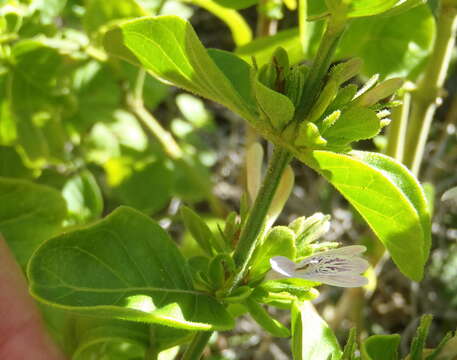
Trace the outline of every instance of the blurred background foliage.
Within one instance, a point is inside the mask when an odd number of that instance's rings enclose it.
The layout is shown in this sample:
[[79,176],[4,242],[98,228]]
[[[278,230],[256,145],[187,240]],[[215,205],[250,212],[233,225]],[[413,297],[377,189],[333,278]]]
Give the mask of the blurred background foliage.
[[[258,65],[266,63],[278,45],[288,50],[291,63],[308,62],[316,51],[322,28],[321,20],[310,23],[304,37],[298,23],[296,1],[264,0],[257,8],[255,0],[228,1],[224,0],[0,0],[0,191],[13,191],[24,212],[34,213],[30,218],[18,220],[25,230],[21,232],[4,225],[14,209],[0,209],[0,229],[13,245],[16,238],[26,238],[25,245],[11,246],[23,266],[36,245],[63,227],[76,227],[96,221],[121,204],[129,205],[155,218],[181,242],[185,255],[196,255],[197,249],[190,235],[185,233],[177,213],[180,203],[190,204],[206,215],[210,227],[216,230],[219,218],[238,205],[242,191],[244,129],[241,119],[219,106],[163,84],[129,64],[107,56],[100,40],[112,23],[135,17],[160,14],[173,14],[190,19],[205,46],[233,51],[249,63],[254,55]],[[329,322],[337,326],[343,339],[353,324],[371,334],[402,332],[406,350],[422,313],[431,313],[436,317],[431,332],[431,345],[436,345],[447,331],[455,328],[457,317],[457,203],[452,200],[440,202],[440,194],[457,183],[457,141],[455,125],[457,118],[456,69],[453,61],[446,85],[447,94],[433,124],[420,179],[430,183],[435,199],[434,234],[433,249],[426,279],[420,284],[410,284],[389,261],[379,268],[378,286],[363,299],[365,305],[343,320],[337,316],[343,306],[340,289],[324,287],[316,305]],[[415,82],[430,53],[435,36],[434,1],[395,16],[353,20],[337,51],[337,61],[356,55],[364,58],[363,81],[377,72],[383,78],[401,76]],[[324,180],[302,165],[295,164],[296,186],[278,223],[286,223],[299,216],[321,211],[332,215],[332,228],[326,240],[344,243],[373,243],[361,219]],[[233,336],[214,338],[211,347],[215,358],[288,359],[287,340],[272,340],[250,321],[240,321]],[[254,36],[258,13],[279,22],[274,36]],[[358,148],[384,151],[386,134],[381,134],[373,141],[359,142]],[[324,9],[322,1],[309,1],[309,16],[318,18]],[[60,208],[61,218],[51,218],[47,213]]]

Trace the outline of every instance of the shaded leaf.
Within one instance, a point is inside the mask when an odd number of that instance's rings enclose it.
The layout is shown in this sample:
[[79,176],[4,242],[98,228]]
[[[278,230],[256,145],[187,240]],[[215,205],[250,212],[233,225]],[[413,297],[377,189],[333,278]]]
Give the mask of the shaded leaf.
[[36,251],[29,264],[28,272],[31,292],[36,299],[56,307],[82,314],[150,323],[156,323],[182,329],[197,330],[228,329],[233,326],[233,320],[222,305],[210,296],[194,290],[189,270],[184,259],[165,231],[151,219],[132,209],[125,207],[120,207],[103,220],[92,226],[64,234],[48,241]]
[[369,337],[362,343],[361,350],[363,360],[398,360],[398,347],[400,343],[401,339],[400,335],[396,334],[391,335],[374,335]]
[[66,214],[66,208],[65,201],[58,191],[46,186],[38,185],[28,181],[18,179],[0,178],[0,197],[1,201],[0,212],[0,230],[17,259],[20,264],[24,266],[33,252],[40,243],[52,236],[56,235],[60,230],[62,221]]
[[406,77],[413,77],[413,73],[429,54],[432,48],[435,31],[435,22],[432,14],[425,4],[396,16],[388,17],[377,17],[353,20],[344,35],[337,51],[337,57],[343,59],[349,56],[358,56],[364,59],[363,72],[367,77],[379,72],[383,78],[395,76]]

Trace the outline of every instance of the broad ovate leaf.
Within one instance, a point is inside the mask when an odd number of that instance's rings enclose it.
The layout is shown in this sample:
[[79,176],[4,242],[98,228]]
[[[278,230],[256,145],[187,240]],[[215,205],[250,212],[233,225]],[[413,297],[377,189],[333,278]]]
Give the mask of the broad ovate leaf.
[[434,41],[436,25],[432,13],[426,4],[395,16],[389,17],[378,17],[362,19],[356,19],[350,22],[348,29],[343,36],[337,51],[337,58],[344,59],[350,56],[356,56],[364,58],[363,75],[370,76],[378,72],[383,78],[396,76],[414,78],[417,70],[430,53]]
[[369,337],[362,343],[361,350],[362,360],[398,360],[398,347],[400,343],[401,339],[400,335],[396,334],[390,335],[374,335]]
[[238,91],[234,85],[209,55],[201,43],[192,27],[188,22],[177,16],[160,16],[158,17],[144,18],[126,22],[114,28],[107,33],[104,40],[105,46],[109,53],[123,58],[131,62],[142,65],[152,74],[163,81],[222,104],[246,119],[256,119],[255,104],[250,103]]
[[359,212],[386,247],[394,261],[402,272],[413,280],[418,281],[422,278],[424,265],[428,257],[430,246],[430,214],[422,187],[406,168],[389,157],[375,153],[354,151],[349,154],[341,154],[325,151],[312,151],[297,155],[301,160],[324,176]]
[[190,273],[185,260],[166,232],[156,223],[146,216],[135,210],[125,207],[120,207],[103,220],[92,226],[63,234],[44,243],[35,253],[29,264],[28,271],[31,294],[38,300],[52,306],[78,313],[101,317],[160,324],[182,329],[197,330],[230,329],[233,325],[233,320],[222,305],[209,295],[194,290]]
[[24,180],[0,177],[0,196],[1,200],[0,213],[0,232],[6,240],[20,264],[24,266],[33,252],[39,244],[50,237],[55,235],[60,231],[62,222],[66,215],[66,205],[65,201],[58,191],[47,186],[39,185]]
[[292,352],[294,360],[336,360],[340,358],[342,353],[337,340],[333,332],[316,311],[310,302],[295,302],[292,308],[292,322],[291,326],[292,338]]

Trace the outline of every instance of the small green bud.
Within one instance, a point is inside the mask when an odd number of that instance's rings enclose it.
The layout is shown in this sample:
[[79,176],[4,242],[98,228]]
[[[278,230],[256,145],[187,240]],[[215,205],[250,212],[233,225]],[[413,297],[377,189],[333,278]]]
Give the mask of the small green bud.
[[335,122],[339,119],[341,115],[341,111],[340,110],[336,110],[326,117],[323,120],[319,127],[320,132],[323,134],[324,134],[326,130],[328,130],[331,126],[335,124]]
[[402,86],[404,81],[400,78],[393,78],[383,82],[379,84],[374,88],[366,92],[354,100],[354,105],[362,107],[369,107],[376,104],[381,100],[387,98],[395,93]]
[[275,51],[272,57],[272,61],[275,66],[279,69],[279,71],[284,73],[285,75],[289,70],[290,64],[288,54],[284,48],[280,47],[278,47]]
[[391,112],[387,109],[383,109],[379,111],[376,114],[379,119],[382,119],[387,117],[391,115]]
[[359,97],[360,96],[372,88],[378,82],[379,78],[379,74],[375,74],[358,90],[354,97],[355,98]]
[[334,111],[340,109],[341,109],[351,102],[357,92],[357,86],[354,84],[350,84],[346,86],[339,89],[337,95],[334,100],[328,108],[327,110],[330,111]]
[[391,119],[385,118],[381,120],[380,123],[380,127],[382,128],[387,126],[391,123]]
[[290,70],[286,76],[285,83],[285,93],[287,97],[289,97],[296,108],[298,106],[302,96],[305,79],[305,73],[299,66],[293,66]]
[[300,256],[300,252],[305,250],[308,244],[313,242],[322,236],[327,233],[330,228],[330,216],[321,213],[317,213],[307,218],[302,222],[300,231],[297,235],[296,242],[296,246]]
[[338,82],[332,79],[330,79],[325,86],[311,110],[307,120],[311,122],[316,122],[324,114],[328,107],[335,98],[338,92],[339,86]]
[[264,64],[260,69],[257,76],[258,80],[264,85],[269,88],[272,89],[274,88],[276,83],[278,74],[276,68],[273,64],[269,63],[270,64]]
[[299,126],[298,135],[295,139],[294,145],[298,147],[307,147],[312,148],[318,146],[323,146],[327,144],[327,141],[322,137],[316,124],[310,122],[304,121]]
[[236,234],[240,229],[240,225],[237,213],[232,211],[228,215],[225,221],[224,233],[224,237],[227,242],[227,248],[230,249],[233,247],[233,240]]
[[330,71],[330,77],[334,80],[340,85],[345,82],[359,74],[362,67],[363,63],[362,59],[358,58],[353,58],[345,62],[335,65]]

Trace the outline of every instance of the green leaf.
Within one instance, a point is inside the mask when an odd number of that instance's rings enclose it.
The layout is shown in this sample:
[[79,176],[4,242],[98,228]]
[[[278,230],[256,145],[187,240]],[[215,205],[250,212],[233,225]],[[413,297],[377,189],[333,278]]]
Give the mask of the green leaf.
[[387,156],[375,153],[355,151],[348,155],[322,151],[313,151],[296,155],[304,162],[324,176],[332,185],[336,187],[359,212],[386,247],[394,261],[402,272],[413,280],[418,281],[422,278],[424,265],[428,257],[430,246],[430,216],[424,193],[420,185],[410,172],[403,166]]
[[244,303],[252,317],[261,327],[274,336],[279,337],[289,337],[290,333],[289,329],[282,324],[271,316],[262,306],[252,299],[248,298]]
[[90,34],[97,31],[103,25],[115,20],[125,19],[144,16],[148,15],[146,11],[142,8],[136,0],[111,1],[97,0],[87,0],[86,11],[83,20],[83,24],[86,32]]
[[210,256],[214,255],[213,244],[215,243],[215,239],[213,234],[206,223],[204,222],[202,218],[191,209],[185,206],[181,206],[181,216],[187,229],[188,229],[192,236],[197,242],[204,251]]
[[270,268],[269,260],[275,256],[284,256],[294,260],[296,254],[295,243],[295,234],[289,228],[282,226],[279,226],[272,228],[265,238],[265,241],[256,248],[251,265],[250,272],[250,279],[256,279],[264,275]]
[[112,70],[108,67],[94,61],[90,61],[76,70],[73,75],[72,84],[76,98],[76,107],[69,117],[72,124],[75,129],[80,132],[85,132],[96,123],[113,121],[113,112],[119,108],[121,97],[121,91]]
[[362,107],[353,107],[345,111],[344,111],[332,126],[331,126],[321,134],[327,141],[329,146],[344,147],[355,141],[371,138],[378,134],[381,128],[380,122],[374,110]]
[[149,346],[149,325],[118,320],[99,319],[88,317],[79,317],[74,320],[72,339],[76,346],[72,353],[72,360],[86,360],[91,358],[103,359],[120,358],[124,359],[134,355],[144,357],[145,353]]
[[216,49],[209,49],[208,54],[218,67],[224,74],[236,90],[249,104],[255,104],[254,92],[251,86],[251,69],[248,64],[237,56],[229,52]]
[[[226,8],[230,6],[225,6],[217,1],[209,0],[185,0],[191,3],[201,7],[213,14],[221,20],[226,23],[230,30],[232,34],[234,41],[237,46],[243,45],[251,41],[252,37],[252,32],[249,26],[245,20],[238,12],[231,9]],[[228,2],[233,3],[233,1],[231,0]],[[247,0],[252,2],[254,0]],[[242,0],[245,2],[246,0]]]
[[55,307],[81,314],[107,318],[113,318],[165,325],[176,328],[195,330],[230,329],[233,325],[233,320],[222,305],[210,296],[194,290],[189,270],[183,257],[168,235],[158,224],[135,210],[125,207],[120,207],[103,220],[93,226],[67,233],[52,239],[43,244],[35,253],[29,264],[28,273],[31,294],[38,300]]
[[426,360],[437,360],[441,358],[441,354],[443,356],[454,356],[455,358],[455,350],[453,355],[445,354],[447,346],[448,343],[452,343],[453,336],[453,332],[451,331],[450,331],[442,338],[436,348],[435,348],[429,353],[425,359]]
[[236,54],[246,61],[251,62],[254,55],[259,68],[263,65],[269,63],[274,53],[278,47],[282,47],[287,51],[291,65],[296,64],[304,60],[305,56],[301,42],[298,28],[294,28],[280,31],[276,34],[271,36],[257,38],[245,45],[237,47]]
[[102,215],[103,209],[103,198],[100,188],[91,172],[87,170],[84,170],[73,176],[67,181],[62,190],[62,194],[67,202],[69,221],[69,225],[82,224],[97,219]]
[[13,147],[5,146],[0,146],[0,177],[28,178],[34,177],[32,171],[25,166],[21,158],[17,152]]
[[16,123],[19,142],[29,160],[40,166],[46,159],[62,157],[65,143],[65,136],[61,122],[59,112],[55,102],[58,75],[63,65],[64,58],[54,49],[37,40],[22,40],[14,45],[12,49],[12,55],[14,59],[14,68],[10,75],[10,110]]
[[151,162],[147,160],[143,162],[135,162],[126,157],[122,157],[111,160],[106,164],[110,178],[110,185],[112,185],[114,196],[118,198],[122,204],[130,206],[148,214],[153,214],[159,211],[165,207],[170,199],[173,186],[173,171],[168,163],[161,161],[155,161]]
[[401,340],[401,336],[397,334],[391,335],[374,335],[367,338],[363,343],[361,347],[362,360],[398,360],[398,347]]
[[352,0],[348,2],[349,4],[349,10],[347,16],[351,18],[358,17],[362,17],[375,15],[386,11],[393,7],[397,2],[399,0]]
[[220,103],[224,105],[244,118],[253,121],[257,120],[256,116],[255,105],[248,102],[236,89],[233,84],[213,61],[199,40],[192,27],[187,21],[175,16],[160,16],[153,18],[146,18],[125,22],[107,33],[104,40],[105,48],[112,54],[123,58],[137,64],[142,64],[148,71],[161,80]]
[[295,302],[292,308],[292,323],[291,327],[292,335],[292,352],[294,360],[335,360],[340,358],[342,353],[337,340],[333,332],[319,315],[309,302],[303,303]]
[[430,326],[432,322],[433,316],[429,314],[421,316],[421,318],[419,327],[417,328],[416,335],[412,340],[410,354],[409,353],[410,360],[423,360],[423,352],[425,348],[426,344],[427,337],[429,332]]
[[0,196],[1,200],[0,213],[0,230],[16,257],[19,263],[24,266],[33,252],[40,243],[52,236],[57,234],[61,228],[61,224],[66,214],[66,208],[65,201],[62,197],[59,192],[49,187],[32,183],[24,180],[5,178],[0,178]]
[[349,337],[344,348],[342,356],[340,360],[356,360],[355,356],[355,352],[357,349],[357,332],[356,328],[351,328],[349,335]]
[[396,76],[414,78],[414,74],[417,74],[417,69],[429,55],[432,48],[435,35],[435,22],[432,14],[426,5],[422,5],[396,16],[388,17],[377,17],[353,20],[344,35],[337,51],[337,58],[342,59],[355,56],[361,57],[364,61],[363,70],[363,75],[370,76],[379,72],[383,78]]
[[288,97],[267,87],[257,80],[254,80],[255,84],[255,94],[260,110],[269,121],[272,127],[278,130],[282,130],[287,123],[294,117],[295,107]]
[[213,1],[220,5],[228,8],[237,9],[243,9],[254,5],[257,4],[258,0],[215,0]]

